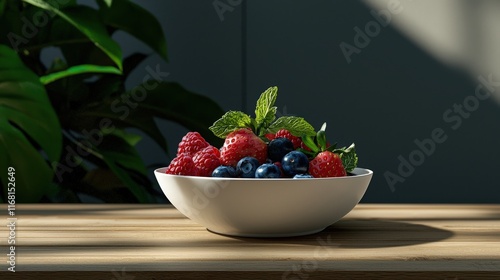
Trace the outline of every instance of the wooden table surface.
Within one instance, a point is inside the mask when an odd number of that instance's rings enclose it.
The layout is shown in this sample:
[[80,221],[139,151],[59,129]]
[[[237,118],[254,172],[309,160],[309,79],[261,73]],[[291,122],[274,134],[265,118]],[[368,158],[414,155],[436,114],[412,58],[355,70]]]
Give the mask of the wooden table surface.
[[[17,204],[16,209],[16,273],[8,272],[6,262],[2,262],[1,279],[83,279],[130,280],[153,279],[383,279],[500,279],[500,205],[465,205],[361,204],[340,221],[320,233],[302,237],[265,239],[230,237],[212,233],[186,218],[174,208],[164,205],[42,204]],[[8,252],[7,241],[8,227],[3,227],[1,236],[2,252]]]

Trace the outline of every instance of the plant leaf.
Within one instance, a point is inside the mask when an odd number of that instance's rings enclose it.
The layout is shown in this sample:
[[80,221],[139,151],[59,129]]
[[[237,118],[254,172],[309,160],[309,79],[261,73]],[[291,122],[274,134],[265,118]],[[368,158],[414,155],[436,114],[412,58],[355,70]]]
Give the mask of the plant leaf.
[[105,25],[101,22],[97,11],[87,6],[80,5],[78,6],[70,6],[61,10],[53,6],[48,2],[41,0],[21,0],[27,3],[54,13],[62,18],[82,32],[86,36],[99,48],[109,56],[113,62],[117,65],[120,70],[122,69],[122,53],[118,44],[113,40],[107,32]]
[[[113,107],[108,103],[104,103],[102,107],[89,110],[84,110],[76,113],[73,117],[77,119],[83,119],[96,118],[96,122],[100,121],[103,118],[109,118],[112,122],[111,126],[122,129],[132,127],[139,129],[147,134],[152,139],[168,154],[168,148],[167,141],[158,128],[153,117],[149,114],[141,114],[130,110],[126,117],[121,117],[125,115],[120,115],[113,111]],[[84,123],[72,123],[72,128],[78,131],[85,129],[90,129],[93,127],[93,123],[82,122]],[[128,107],[118,107],[124,109]]]
[[301,137],[301,138],[304,144],[311,149],[313,153],[317,153],[320,150],[316,144],[312,136],[306,135],[305,135]]
[[104,3],[109,7],[111,7],[114,1],[112,0],[103,0]]
[[151,202],[151,198],[148,194],[145,186],[141,186],[138,182],[134,181],[130,173],[130,169],[141,174],[146,175],[147,171],[143,162],[135,148],[117,134],[104,134],[102,142],[98,146],[94,146],[93,149],[102,156],[102,159],[106,164],[131,192],[136,197],[140,203],[144,203]]
[[[53,172],[38,149],[43,150],[48,160],[53,161],[59,160],[62,148],[62,141],[61,128],[57,117],[51,105],[44,88],[35,74],[26,68],[15,52],[6,46],[0,44],[0,104],[0,154],[2,154],[0,161],[0,170],[6,170],[10,166],[16,168],[16,190],[18,202],[36,202],[49,190],[45,188],[51,184]],[[6,195],[8,182],[6,176],[0,176]]]
[[344,147],[339,149],[335,149],[333,152],[339,154],[343,164],[346,171],[347,172],[351,172],[355,168],[357,167],[358,159],[355,148],[355,144],[353,142],[348,148]]
[[148,11],[131,1],[126,0],[112,1],[111,5],[103,0],[99,0],[100,8],[100,15],[105,24],[126,32],[140,40],[150,47],[164,59],[168,61],[167,52],[167,46],[163,30],[157,19]]
[[[210,143],[215,146],[222,145],[221,139],[214,136],[212,132],[208,129],[224,112],[220,106],[211,99],[203,95],[191,92],[185,89],[177,83],[156,81],[150,81],[138,86],[127,93],[124,97],[130,99],[138,104],[137,108],[131,111],[130,118],[140,115],[155,117],[176,122],[190,130],[197,131]],[[138,89],[146,89],[144,100],[136,98]],[[122,108],[126,104],[121,104]]]
[[240,128],[250,127],[252,121],[250,117],[246,114],[242,112],[238,111],[228,111],[218,120],[211,126],[209,128],[214,134],[216,136],[220,138],[224,138],[230,133]]
[[292,134],[298,137],[305,136],[303,135],[311,136],[315,136],[316,134],[313,126],[308,123],[305,119],[301,117],[291,116],[282,116],[275,121],[269,126],[268,130],[273,133],[275,133],[281,129],[287,129]]
[[65,70],[53,73],[40,77],[40,81],[44,84],[48,84],[60,79],[71,76],[76,75],[87,73],[104,73],[121,75],[122,74],[120,70],[116,68],[111,66],[106,66],[90,65],[86,64],[88,65],[84,65],[72,66]]
[[1,18],[5,9],[6,4],[6,0],[0,0],[0,16]]
[[260,127],[267,128],[271,122],[275,119],[277,109],[274,105],[276,101],[278,88],[276,87],[271,87],[264,91],[261,95],[257,101],[256,105],[255,114],[255,119],[258,128]]

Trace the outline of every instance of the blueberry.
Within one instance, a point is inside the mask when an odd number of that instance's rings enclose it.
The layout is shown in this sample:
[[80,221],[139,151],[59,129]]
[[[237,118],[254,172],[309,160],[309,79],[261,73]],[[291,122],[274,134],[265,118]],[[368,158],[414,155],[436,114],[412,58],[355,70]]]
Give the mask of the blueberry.
[[257,168],[255,175],[256,178],[280,178],[281,176],[281,172],[278,166],[274,165],[276,164],[265,163]]
[[245,157],[241,159],[240,159],[237,165],[236,169],[243,178],[254,178],[255,176],[256,169],[258,168],[260,164],[258,160],[256,158],[252,157]]
[[237,173],[236,169],[230,166],[225,166],[221,165],[214,169],[214,170],[212,173],[212,177],[237,177]]
[[293,179],[297,179],[310,178],[315,178],[311,175],[309,174],[298,174],[294,175]]
[[309,165],[309,161],[306,155],[303,153],[299,151],[291,151],[284,156],[281,163],[284,173],[289,176],[293,176],[297,174],[300,174],[307,173]]
[[285,138],[276,138],[269,142],[268,147],[268,158],[272,160],[274,162],[280,162],[285,155],[290,152],[294,150],[294,148],[293,144],[289,139]]

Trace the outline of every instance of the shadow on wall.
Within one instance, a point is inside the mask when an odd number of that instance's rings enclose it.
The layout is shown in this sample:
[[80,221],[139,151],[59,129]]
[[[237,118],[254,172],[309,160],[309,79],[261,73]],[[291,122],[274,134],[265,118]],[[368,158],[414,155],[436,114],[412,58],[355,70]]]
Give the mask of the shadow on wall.
[[[397,1],[400,6],[375,9],[355,1],[322,1],[313,5],[302,0],[283,5],[275,1],[248,3],[248,68],[249,100],[255,100],[261,90],[270,85],[279,85],[281,94],[281,105],[296,114],[304,116],[319,127],[324,120],[329,122],[329,137],[342,144],[348,145],[352,140],[357,143],[361,166],[375,170],[375,176],[362,202],[442,202],[499,203],[500,197],[492,195],[497,192],[500,176],[497,170],[500,165],[500,149],[497,144],[499,139],[500,109],[491,96],[492,86],[500,84],[500,77],[486,74],[480,78],[472,77],[465,71],[442,64],[391,25],[394,18],[405,16],[405,1]],[[384,14],[390,14],[391,18],[384,18]],[[294,15],[300,13],[300,20]]]

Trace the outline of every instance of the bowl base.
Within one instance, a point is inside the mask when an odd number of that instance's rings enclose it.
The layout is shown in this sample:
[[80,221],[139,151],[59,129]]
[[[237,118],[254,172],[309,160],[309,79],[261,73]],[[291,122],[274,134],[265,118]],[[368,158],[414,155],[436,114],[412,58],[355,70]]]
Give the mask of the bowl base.
[[253,233],[231,232],[221,232],[217,231],[207,228],[208,231],[217,234],[228,236],[242,237],[259,238],[270,238],[291,237],[309,235],[317,233],[322,231],[327,227],[323,227],[323,228],[302,232],[277,233]]

